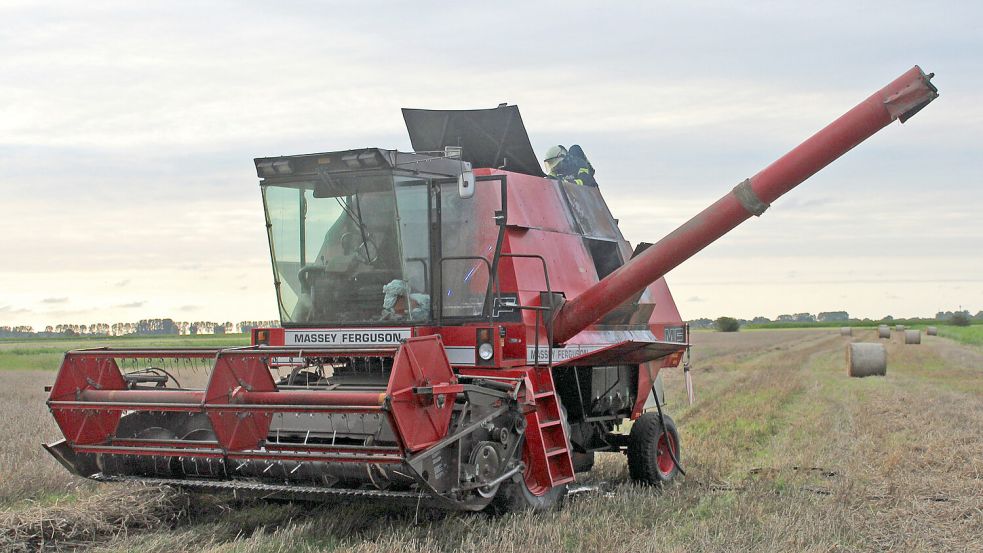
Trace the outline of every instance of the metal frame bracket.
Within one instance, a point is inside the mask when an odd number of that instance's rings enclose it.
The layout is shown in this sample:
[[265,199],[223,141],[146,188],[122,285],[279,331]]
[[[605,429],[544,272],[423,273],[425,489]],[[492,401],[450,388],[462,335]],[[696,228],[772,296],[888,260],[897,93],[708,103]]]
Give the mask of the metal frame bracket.
[[750,179],[746,179],[735,187],[732,192],[740,203],[748,212],[757,217],[763,214],[771,205],[763,202],[752,188]]

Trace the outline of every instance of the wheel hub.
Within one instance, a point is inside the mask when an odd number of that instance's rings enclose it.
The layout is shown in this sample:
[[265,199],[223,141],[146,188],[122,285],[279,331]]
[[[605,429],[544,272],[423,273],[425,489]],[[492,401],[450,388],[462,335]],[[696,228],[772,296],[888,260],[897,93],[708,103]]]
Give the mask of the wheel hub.
[[[491,481],[500,472],[501,460],[498,450],[491,442],[482,442],[473,450],[471,461],[475,468],[475,478],[478,483]],[[488,498],[494,496],[500,484],[496,484],[493,486],[487,486],[476,489],[480,496]]]

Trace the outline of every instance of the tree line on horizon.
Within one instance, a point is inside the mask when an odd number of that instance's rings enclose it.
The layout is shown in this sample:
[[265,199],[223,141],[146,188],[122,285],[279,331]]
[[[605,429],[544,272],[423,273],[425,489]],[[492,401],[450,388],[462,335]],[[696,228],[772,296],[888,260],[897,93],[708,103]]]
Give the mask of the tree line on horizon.
[[[192,335],[238,333],[248,333],[254,328],[271,328],[281,326],[278,320],[227,322],[195,321],[175,321],[169,318],[153,318],[132,322],[47,325],[43,331],[35,331],[31,325],[0,326],[0,338],[17,337],[103,336],[152,335]],[[722,317],[735,320],[738,327],[771,323],[886,322],[896,320],[889,314],[880,319],[852,319],[847,311],[829,311],[816,314],[807,313],[781,314],[773,320],[763,316],[747,319]],[[938,311],[933,320],[940,321],[983,320],[983,309],[972,316],[968,310]],[[693,329],[717,328],[717,319],[699,318],[687,322]]]
[[[688,321],[691,328],[698,329],[721,328],[720,319],[727,319],[723,325],[734,330],[742,326],[776,323],[800,323],[859,322],[866,323],[895,321],[895,317],[887,315],[880,319],[872,319],[868,318],[858,319],[851,318],[847,311],[833,311],[829,312],[822,312],[816,315],[809,313],[781,314],[773,320],[763,316],[758,316],[751,319],[745,319],[723,316],[716,319],[700,318]],[[969,310],[958,310],[954,311],[938,311],[933,319],[927,317],[923,319],[960,324],[964,321],[968,323],[974,320],[983,321],[983,309],[972,316]]]
[[175,321],[169,318],[153,318],[132,322],[48,325],[44,330],[36,331],[31,325],[9,326],[0,326],[0,337],[21,337],[94,336],[161,335],[188,335],[242,333],[248,333],[254,328],[280,327],[280,321],[273,320],[229,322],[193,321]]

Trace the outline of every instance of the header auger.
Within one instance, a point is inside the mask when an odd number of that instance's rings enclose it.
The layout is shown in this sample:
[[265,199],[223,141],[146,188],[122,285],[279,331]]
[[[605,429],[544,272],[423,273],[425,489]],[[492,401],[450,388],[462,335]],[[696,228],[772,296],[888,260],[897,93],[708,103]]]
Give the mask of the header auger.
[[[690,340],[663,275],[896,118],[904,121],[938,95],[927,76],[915,67],[654,245],[631,249],[597,189],[549,178],[542,174],[515,105],[472,111],[403,110],[415,153],[367,149],[257,159],[282,328],[253,329],[251,347],[219,349],[93,349],[67,353],[47,402],[66,439],[45,447],[72,472],[99,480],[144,480],[197,489],[233,489],[280,496],[342,501],[355,497],[419,501],[451,509],[546,508],[558,502],[578,472],[590,471],[596,452],[626,452],[632,479],[649,484],[665,483],[679,475],[680,438],[671,419],[663,413],[658,371],[677,366]],[[615,431],[627,419],[637,420],[628,436]],[[207,374],[185,375],[196,366]]]

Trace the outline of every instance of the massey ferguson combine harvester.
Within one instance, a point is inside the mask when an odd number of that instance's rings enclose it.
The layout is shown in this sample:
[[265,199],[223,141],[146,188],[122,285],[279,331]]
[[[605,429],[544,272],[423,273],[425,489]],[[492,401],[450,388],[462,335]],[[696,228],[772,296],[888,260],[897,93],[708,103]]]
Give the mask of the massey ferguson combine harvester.
[[[325,499],[361,496],[422,501],[448,508],[479,511],[494,503],[505,508],[545,508],[559,501],[578,472],[590,470],[595,452],[626,452],[632,479],[655,485],[679,474],[679,435],[653,395],[659,370],[679,365],[689,337],[662,276],[746,219],[897,118],[903,122],[938,96],[929,78],[916,66],[653,245],[628,245],[598,190],[544,176],[515,106],[473,111],[403,110],[415,154],[375,148],[254,160],[263,199],[282,328],[254,329],[251,346],[221,349],[92,349],[67,353],[47,402],[66,439],[45,447],[72,472],[91,479],[156,481],[189,488],[250,490],[261,494]],[[211,368],[197,386],[177,380],[175,368],[204,363]],[[636,420],[628,436],[616,431],[626,419]]]

